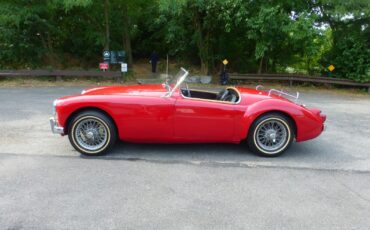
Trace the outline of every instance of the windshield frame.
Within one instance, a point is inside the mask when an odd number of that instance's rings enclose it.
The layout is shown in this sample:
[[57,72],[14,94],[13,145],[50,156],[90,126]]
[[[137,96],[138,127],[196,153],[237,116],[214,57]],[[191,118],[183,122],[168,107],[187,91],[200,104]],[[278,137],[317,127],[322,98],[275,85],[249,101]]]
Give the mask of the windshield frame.
[[181,85],[186,79],[189,74],[189,72],[184,68],[182,66],[180,72],[185,72],[177,78],[175,86],[172,89],[168,82],[168,80],[166,80],[164,84],[167,90],[168,90],[164,96],[165,97],[171,97],[173,94]]

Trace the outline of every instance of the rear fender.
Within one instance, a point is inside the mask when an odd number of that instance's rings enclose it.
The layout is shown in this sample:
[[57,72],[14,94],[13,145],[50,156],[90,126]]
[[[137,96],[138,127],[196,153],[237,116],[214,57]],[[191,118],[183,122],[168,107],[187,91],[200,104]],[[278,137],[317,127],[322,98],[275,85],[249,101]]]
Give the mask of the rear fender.
[[241,140],[246,138],[248,136],[248,132],[251,126],[256,119],[260,116],[267,113],[276,112],[281,113],[290,118],[291,118],[295,125],[296,131],[296,135],[298,134],[299,126],[298,121],[305,116],[301,109],[301,107],[288,101],[286,101],[275,99],[268,99],[266,100],[260,101],[248,106],[244,114],[240,123],[239,132],[239,136]]

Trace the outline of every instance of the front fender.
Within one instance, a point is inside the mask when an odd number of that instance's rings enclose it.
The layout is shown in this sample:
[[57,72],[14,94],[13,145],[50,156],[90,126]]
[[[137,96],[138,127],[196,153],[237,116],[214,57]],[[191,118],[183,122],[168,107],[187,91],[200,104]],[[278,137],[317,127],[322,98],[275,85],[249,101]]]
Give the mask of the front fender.
[[64,130],[67,130],[67,122],[70,117],[77,111],[84,109],[96,109],[100,110],[104,112],[112,118],[114,123],[117,124],[116,116],[115,111],[110,108],[112,108],[111,104],[115,101],[107,104],[105,98],[98,96],[89,96],[91,97],[83,96],[79,96],[75,97],[69,97],[64,98],[58,102],[58,104],[56,108],[56,112],[58,116],[58,124],[64,128]]

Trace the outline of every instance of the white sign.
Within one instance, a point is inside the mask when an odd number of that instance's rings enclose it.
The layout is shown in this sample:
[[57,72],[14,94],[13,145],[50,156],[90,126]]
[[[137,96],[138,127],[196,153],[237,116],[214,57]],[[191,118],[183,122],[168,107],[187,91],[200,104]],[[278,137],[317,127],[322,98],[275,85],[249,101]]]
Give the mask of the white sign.
[[121,63],[121,72],[127,72],[128,70],[128,68],[127,63]]

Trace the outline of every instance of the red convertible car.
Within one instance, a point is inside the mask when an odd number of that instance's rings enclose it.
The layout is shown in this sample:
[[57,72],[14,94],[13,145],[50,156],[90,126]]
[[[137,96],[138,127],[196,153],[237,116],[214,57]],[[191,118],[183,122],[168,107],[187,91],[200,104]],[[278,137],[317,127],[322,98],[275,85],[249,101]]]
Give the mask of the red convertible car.
[[299,142],[304,141],[317,137],[324,129],[325,116],[319,109],[310,109],[293,101],[287,99],[290,95],[284,92],[272,89],[268,91],[238,87],[226,87],[220,91],[189,89],[185,80],[189,73],[183,68],[174,79],[174,83],[167,82],[163,84],[153,85],[143,85],[100,87],[83,90],[80,95],[63,97],[54,101],[55,114],[50,120],[52,132],[63,135],[68,135],[70,142],[75,149],[84,155],[99,155],[107,152],[115,143],[117,139],[128,142],[145,143],[239,143],[245,139],[251,150],[258,154],[271,157],[280,155],[290,146],[293,140]]

